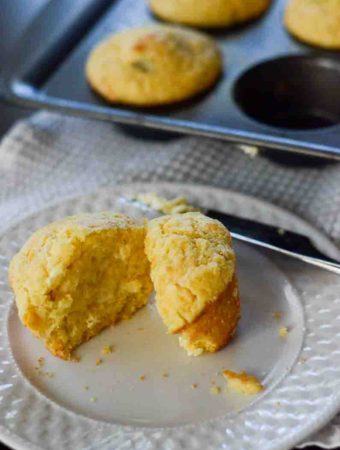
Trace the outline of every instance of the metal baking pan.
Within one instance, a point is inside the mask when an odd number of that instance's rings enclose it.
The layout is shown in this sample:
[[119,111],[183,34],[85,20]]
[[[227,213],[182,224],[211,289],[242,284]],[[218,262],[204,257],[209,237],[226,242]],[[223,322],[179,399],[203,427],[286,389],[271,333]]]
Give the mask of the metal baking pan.
[[285,30],[282,23],[285,0],[274,0],[271,9],[259,20],[230,30],[207,31],[216,38],[224,56],[224,75],[218,84],[206,94],[193,100],[169,107],[140,109],[108,105],[90,90],[84,77],[84,64],[91,48],[107,34],[126,28],[156,21],[148,9],[146,0],[52,0],[30,27],[13,53],[13,57],[3,76],[1,90],[7,100],[30,107],[50,109],[95,119],[214,137],[230,141],[332,158],[340,160],[340,53],[313,49],[294,40]]

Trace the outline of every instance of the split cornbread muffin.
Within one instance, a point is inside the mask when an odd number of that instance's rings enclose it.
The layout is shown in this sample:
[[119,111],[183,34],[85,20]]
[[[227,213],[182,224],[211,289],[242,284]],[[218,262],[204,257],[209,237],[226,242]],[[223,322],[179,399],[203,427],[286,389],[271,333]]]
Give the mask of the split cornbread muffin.
[[224,346],[233,336],[239,319],[240,307],[234,253],[231,247],[231,236],[222,224],[199,213],[191,213],[168,215],[148,222],[134,220],[125,216],[106,212],[102,213],[82,214],[57,221],[35,232],[11,262],[9,270],[9,280],[14,293],[21,321],[38,337],[43,340],[47,348],[55,355],[64,359],[72,359],[73,350],[108,326],[130,317],[147,303],[152,290],[151,276],[156,292],[156,304],[161,317],[170,333],[179,333],[180,343],[190,355],[198,355],[204,351],[213,352]]
[[180,345],[186,349],[189,355],[198,355],[205,351],[210,352],[215,352],[228,343],[233,336],[240,316],[240,307],[239,294],[235,264],[235,255],[231,245],[231,236],[227,229],[219,222],[200,213],[185,213],[165,216],[149,221],[145,246],[147,256],[151,265],[151,276],[156,293],[156,304],[160,315],[169,332],[179,334]]
[[204,34],[195,31],[177,27],[157,25],[151,25],[143,27],[130,29],[110,36],[98,44],[91,52],[87,61],[85,70],[87,80],[93,90],[109,102],[139,106],[155,106],[174,103],[194,96],[210,88],[218,79],[222,70],[222,60],[220,52],[214,40]]
[[122,215],[110,213],[74,215],[53,223],[35,232],[11,262],[9,270],[9,280],[14,293],[21,321],[38,337],[43,340],[50,353],[67,360],[71,359],[73,350],[82,343],[95,336],[104,328],[121,320],[129,318],[140,308],[146,304],[152,291],[152,285],[149,274],[149,263],[144,252],[145,224]]

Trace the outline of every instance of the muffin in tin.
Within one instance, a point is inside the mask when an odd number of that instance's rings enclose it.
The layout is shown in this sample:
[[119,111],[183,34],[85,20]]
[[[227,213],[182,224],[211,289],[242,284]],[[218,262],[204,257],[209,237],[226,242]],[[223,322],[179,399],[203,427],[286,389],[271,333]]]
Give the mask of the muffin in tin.
[[271,2],[270,0],[149,0],[149,4],[151,9],[156,16],[166,21],[204,28],[213,28],[228,27],[255,19],[264,13],[268,8]]
[[222,70],[222,60],[220,52],[214,40],[204,34],[175,26],[150,25],[145,27],[130,29],[113,35],[98,44],[89,55],[86,66],[86,77],[91,87],[100,95],[109,102],[139,106],[155,106],[175,103],[192,97],[210,88],[218,79]]
[[328,49],[340,49],[340,0],[290,0],[287,6],[284,19],[287,30],[296,38],[308,44]]

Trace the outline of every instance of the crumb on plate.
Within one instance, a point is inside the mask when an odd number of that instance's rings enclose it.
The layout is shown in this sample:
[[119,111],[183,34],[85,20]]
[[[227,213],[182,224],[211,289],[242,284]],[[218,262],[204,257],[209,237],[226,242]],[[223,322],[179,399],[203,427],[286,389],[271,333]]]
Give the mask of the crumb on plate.
[[288,328],[284,326],[283,326],[279,328],[279,336],[283,338],[287,336],[288,334]]
[[278,320],[278,321],[281,320],[282,316],[282,312],[278,311],[274,312],[272,315],[273,319]]
[[233,390],[242,394],[249,395],[253,395],[258,393],[265,389],[264,387],[257,378],[253,375],[248,374],[244,372],[239,373],[228,370],[224,370],[223,375],[228,383],[228,387]]
[[111,354],[113,351],[113,346],[111,345],[106,345],[102,348],[101,352],[103,356],[104,355]]
[[220,394],[221,390],[222,389],[218,386],[213,386],[210,388],[210,392],[212,395],[216,395]]
[[38,361],[38,365],[41,367],[43,366],[45,362],[45,358],[43,357],[39,357],[37,361]]
[[168,199],[159,195],[155,193],[147,193],[143,194],[138,194],[133,198],[143,203],[153,209],[157,211],[161,212],[165,214],[172,214],[199,211],[199,209],[191,206],[185,197],[177,197],[172,199]]
[[191,386],[192,389],[195,389],[199,386],[195,383],[193,383]]
[[101,358],[97,358],[96,362],[96,366],[98,366],[102,364],[103,360]]
[[138,378],[142,381],[144,381],[146,379],[146,375],[142,374],[144,375],[142,375]]
[[54,372],[44,371],[43,369],[45,362],[45,358],[41,357],[39,357],[37,361],[38,363],[36,367],[35,365],[35,370],[39,376],[43,376],[51,379],[52,378],[56,375],[55,374]]

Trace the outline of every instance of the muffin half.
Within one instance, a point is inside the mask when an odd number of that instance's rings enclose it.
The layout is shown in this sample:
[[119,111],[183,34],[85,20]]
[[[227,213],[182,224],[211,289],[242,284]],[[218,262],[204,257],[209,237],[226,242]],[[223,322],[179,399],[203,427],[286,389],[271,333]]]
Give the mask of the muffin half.
[[179,334],[181,344],[189,354],[197,355],[205,351],[210,352],[215,352],[228,343],[234,334],[240,315],[240,306],[235,263],[235,256],[231,246],[231,237],[229,232],[222,224],[199,213],[186,213],[166,216],[149,221],[146,239],[146,253],[151,265],[151,276],[156,293],[156,304],[160,315],[169,332]]
[[38,337],[43,340],[47,348],[55,355],[64,359],[71,359],[73,349],[99,333],[102,329],[123,319],[129,318],[140,308],[146,304],[152,289],[152,285],[149,274],[149,264],[144,251],[145,224],[121,215],[110,213],[96,213],[73,216],[53,223],[35,232],[11,262],[9,270],[9,280],[14,293],[21,321]]

